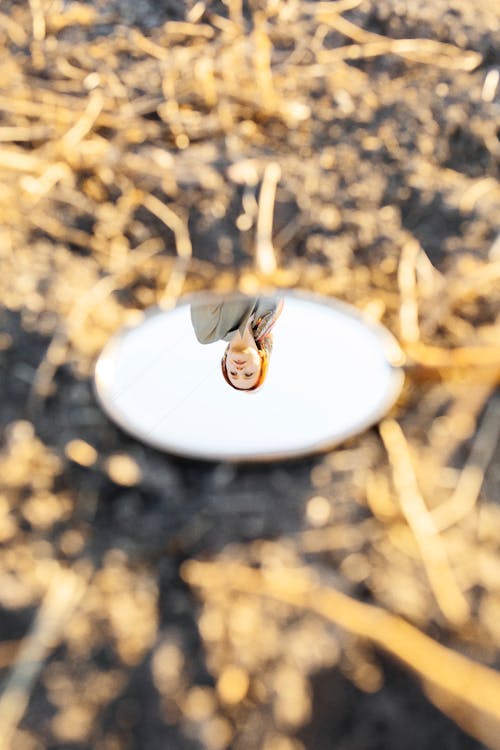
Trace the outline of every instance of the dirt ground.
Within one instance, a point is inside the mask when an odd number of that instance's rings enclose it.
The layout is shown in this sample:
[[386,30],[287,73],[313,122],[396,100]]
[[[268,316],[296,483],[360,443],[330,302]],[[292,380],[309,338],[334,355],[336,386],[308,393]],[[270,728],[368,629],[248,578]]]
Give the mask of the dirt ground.
[[[0,10],[0,421],[3,433],[0,454],[0,747],[16,750],[400,750],[500,748],[500,401],[498,393],[500,366],[500,9],[490,0],[200,2],[5,0]],[[389,326],[407,355],[407,381],[401,398],[384,423],[326,455],[265,466],[209,464],[167,456],[124,435],[98,408],[92,388],[92,365],[109,335],[141,310],[197,289],[255,291],[262,283],[303,288],[348,301]],[[278,177],[271,207],[261,198]]]

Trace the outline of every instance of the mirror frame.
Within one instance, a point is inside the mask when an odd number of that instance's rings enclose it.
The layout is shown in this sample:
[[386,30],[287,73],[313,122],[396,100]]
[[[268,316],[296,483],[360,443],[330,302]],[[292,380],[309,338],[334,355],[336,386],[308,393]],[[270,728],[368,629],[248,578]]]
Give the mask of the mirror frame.
[[[264,288],[252,294],[237,291],[231,292],[218,292],[214,290],[206,290],[182,295],[171,308],[156,306],[144,310],[140,320],[124,325],[113,334],[105,345],[96,361],[93,376],[94,391],[98,404],[107,416],[121,429],[132,437],[164,453],[183,458],[206,462],[241,463],[249,464],[293,460],[328,452],[349,439],[361,434],[379,422],[395,404],[402,390],[405,378],[403,368],[405,356],[395,336],[382,324],[372,318],[361,310],[345,302],[300,289],[276,289]],[[119,410],[113,408],[106,398],[104,386],[99,382],[98,370],[103,361],[111,355],[112,351],[128,333],[143,324],[148,318],[169,312],[179,307],[196,303],[203,304],[211,301],[215,298],[228,300],[240,297],[252,298],[258,296],[282,296],[286,299],[292,297],[334,309],[366,326],[379,339],[383,351],[392,370],[392,385],[387,396],[380,406],[350,430],[339,436],[321,441],[305,449],[282,452],[278,451],[265,454],[227,456],[215,454],[210,456],[180,450],[173,444],[157,441],[148,434],[144,435],[125,419]]]

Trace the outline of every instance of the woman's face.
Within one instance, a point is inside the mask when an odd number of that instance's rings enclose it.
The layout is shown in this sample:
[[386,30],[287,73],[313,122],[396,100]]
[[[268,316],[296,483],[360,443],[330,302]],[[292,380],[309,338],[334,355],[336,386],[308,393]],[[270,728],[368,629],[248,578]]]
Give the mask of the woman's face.
[[246,390],[254,387],[258,382],[262,366],[260,355],[256,349],[253,348],[242,351],[234,351],[230,350],[227,355],[226,364],[227,375],[232,385],[239,389]]

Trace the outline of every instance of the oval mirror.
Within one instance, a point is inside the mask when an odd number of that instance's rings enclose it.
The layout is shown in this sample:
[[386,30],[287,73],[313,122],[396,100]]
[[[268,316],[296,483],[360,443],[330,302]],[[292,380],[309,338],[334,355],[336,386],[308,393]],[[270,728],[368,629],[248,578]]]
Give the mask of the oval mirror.
[[259,461],[297,457],[328,449],[374,424],[387,412],[398,396],[403,383],[402,354],[396,341],[383,326],[366,320],[354,307],[306,293],[278,291],[274,296],[248,297],[237,295],[198,294],[183,298],[173,310],[150,309],[139,324],[123,329],[110,339],[97,362],[94,385],[103,408],[118,425],[140,440],[177,455],[206,460]]

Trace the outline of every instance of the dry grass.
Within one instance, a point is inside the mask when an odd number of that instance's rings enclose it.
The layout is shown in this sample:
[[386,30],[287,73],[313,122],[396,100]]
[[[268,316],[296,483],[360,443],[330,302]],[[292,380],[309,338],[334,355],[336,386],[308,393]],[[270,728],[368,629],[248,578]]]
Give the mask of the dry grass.
[[[150,659],[151,680],[161,699],[164,720],[209,748],[292,750],[302,746],[295,735],[311,715],[310,675],[337,663],[363,691],[379,690],[384,677],[368,644],[386,649],[418,674],[435,703],[489,747],[500,748],[498,649],[500,642],[500,526],[498,461],[500,344],[500,259],[497,216],[500,209],[498,77],[483,57],[498,35],[500,16],[489,4],[453,1],[454,12],[430,40],[412,32],[437,11],[432,3],[409,3],[403,21],[388,1],[378,11],[395,38],[373,31],[369,2],[268,2],[244,13],[239,0],[229,0],[219,12],[203,1],[192,4],[183,21],[168,21],[147,33],[123,26],[90,4],[33,0],[25,4],[7,3],[0,17],[0,300],[22,325],[18,345],[7,330],[0,339],[6,357],[16,343],[23,361],[24,334],[43,336],[48,345],[33,371],[16,370],[14,378],[29,380],[29,420],[9,426],[0,457],[0,604],[13,612],[39,606],[38,616],[24,638],[2,644],[0,663],[10,670],[0,702],[2,749],[29,750],[71,741],[102,750],[127,748],[126,722],[107,729],[101,721],[106,706],[116,702],[143,659]],[[379,429],[316,461],[300,497],[302,523],[274,539],[233,544],[224,535],[210,562],[188,562],[182,574],[200,595],[199,627],[213,686],[195,684],[181,640],[160,625],[159,574],[144,545],[139,564],[109,536],[97,543],[92,521],[102,501],[92,471],[145,493],[150,478],[139,466],[145,455],[100,424],[70,438],[56,415],[51,438],[39,439],[58,393],[61,367],[73,380],[88,379],[97,353],[113,330],[151,304],[172,305],[183,291],[205,288],[255,290],[261,285],[300,286],[347,300],[385,322],[398,337],[407,357],[408,383],[398,407]],[[37,683],[55,708],[49,721],[39,727],[23,715]],[[195,520],[176,541],[188,555],[202,531]],[[86,467],[88,492],[83,498],[75,480],[61,481],[74,466]],[[238,474],[222,481],[220,494],[239,492]],[[95,656],[107,647],[112,667],[101,670]],[[424,635],[432,622],[446,646]],[[361,584],[372,605],[355,601]],[[105,429],[108,448],[95,450]]]

